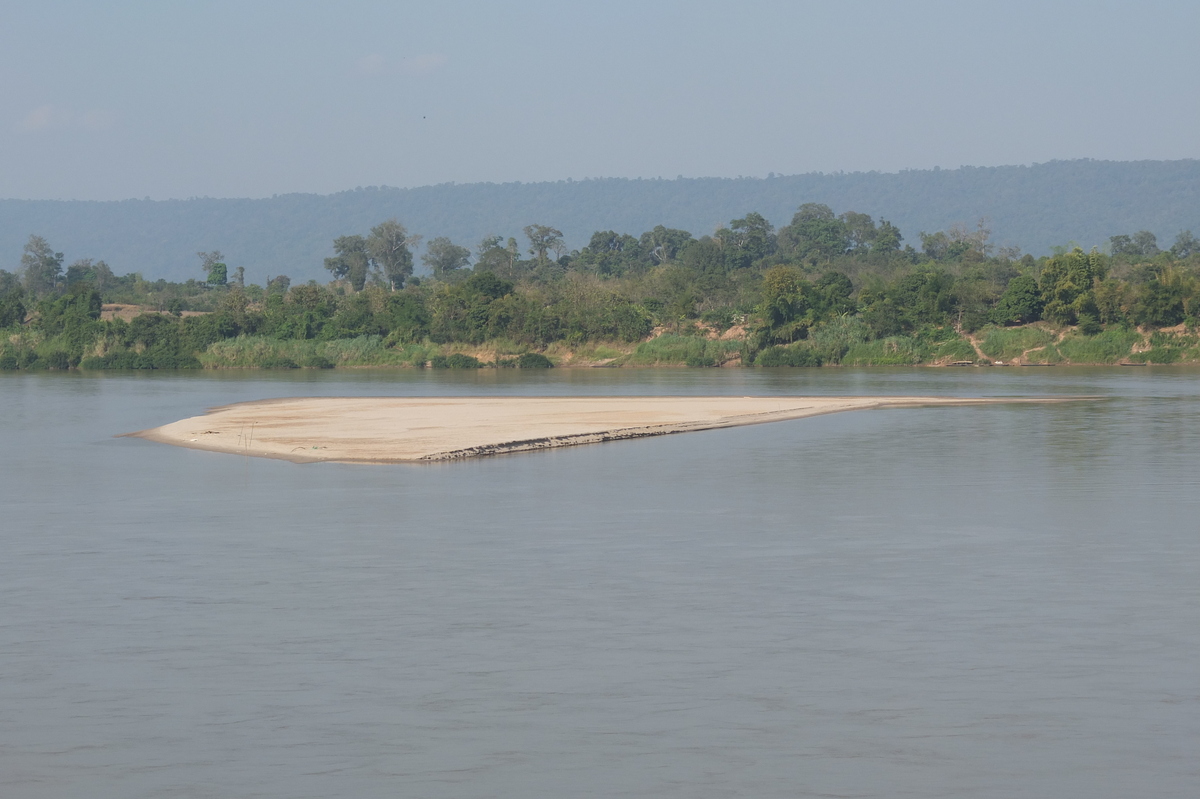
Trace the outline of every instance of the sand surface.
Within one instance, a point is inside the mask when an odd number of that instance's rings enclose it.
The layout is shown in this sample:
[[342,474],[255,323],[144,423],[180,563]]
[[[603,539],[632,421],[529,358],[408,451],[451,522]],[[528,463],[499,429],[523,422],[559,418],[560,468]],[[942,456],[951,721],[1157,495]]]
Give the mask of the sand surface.
[[1062,400],[921,397],[600,397],[292,398],[241,403],[212,409],[209,413],[129,435],[184,447],[301,462],[329,461],[371,463],[424,462],[455,459],[786,420],[844,411],[894,407],[954,406]]

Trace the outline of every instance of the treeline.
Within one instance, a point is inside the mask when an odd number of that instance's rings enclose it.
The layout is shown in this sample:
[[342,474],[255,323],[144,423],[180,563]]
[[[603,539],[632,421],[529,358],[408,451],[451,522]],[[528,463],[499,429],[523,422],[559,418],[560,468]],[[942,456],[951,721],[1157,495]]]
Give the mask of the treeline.
[[[524,227],[522,240],[492,234],[471,249],[444,237],[432,239],[420,259],[428,274],[416,276],[413,250],[420,239],[395,219],[334,239],[334,256],[325,260],[330,282],[293,285],[286,275],[273,276],[262,285],[246,284],[244,269],[229,269],[221,252],[199,252],[199,279],[178,283],[115,275],[105,262],[81,259],[64,267],[65,257],[40,236],[29,237],[18,273],[0,272],[0,368],[194,368],[207,365],[326,366],[347,362],[328,353],[358,352],[356,363],[467,364],[463,358],[447,361],[452,350],[494,344],[512,356],[499,365],[519,365],[521,355],[606,341],[632,347],[656,334],[721,341],[721,345],[679,344],[690,364],[739,360],[746,365],[809,365],[862,361],[851,354],[872,350],[915,353],[904,363],[940,358],[970,360],[975,352],[962,338],[984,329],[1042,322],[1092,337],[1106,330],[1197,325],[1200,312],[1200,242],[1186,230],[1166,249],[1147,231],[1112,236],[1106,252],[1065,249],[1042,259],[992,245],[986,222],[918,235],[912,243],[889,221],[806,203],[778,231],[759,213],[749,213],[706,236],[658,225],[638,236],[598,230],[583,249],[567,251],[560,230],[540,223]],[[149,309],[131,320],[104,319],[104,304],[124,303]],[[360,342],[331,349],[316,343]]]

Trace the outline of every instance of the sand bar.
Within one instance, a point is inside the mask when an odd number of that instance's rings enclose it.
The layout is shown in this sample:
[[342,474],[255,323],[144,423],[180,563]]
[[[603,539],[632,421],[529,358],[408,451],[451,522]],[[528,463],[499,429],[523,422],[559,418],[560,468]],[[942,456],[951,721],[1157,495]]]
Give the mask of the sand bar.
[[377,397],[293,398],[246,402],[215,408],[205,414],[129,435],[163,443],[211,451],[304,462],[404,463],[441,461],[779,421],[852,410],[1045,402],[1062,402],[1067,398],[831,397],[636,397],[463,397],[417,398]]

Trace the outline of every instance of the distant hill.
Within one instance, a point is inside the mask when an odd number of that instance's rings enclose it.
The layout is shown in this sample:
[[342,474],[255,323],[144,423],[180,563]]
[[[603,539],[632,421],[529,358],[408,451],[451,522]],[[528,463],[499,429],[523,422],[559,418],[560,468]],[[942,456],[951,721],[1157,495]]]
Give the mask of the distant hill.
[[532,222],[561,228],[571,248],[583,247],[596,229],[640,234],[658,224],[685,229],[698,236],[751,211],[760,212],[778,226],[786,224],[800,203],[823,202],[839,213],[852,210],[888,219],[901,228],[906,242],[919,246],[918,234],[988,217],[995,242],[1039,255],[1074,240],[1086,246],[1103,244],[1111,235],[1149,229],[1168,247],[1180,229],[1200,233],[1200,160],[1120,162],[1077,160],[1034,165],[857,173],[812,174],[759,178],[601,179],[547,183],[449,184],[408,189],[366,188],[329,195],[292,194],[263,199],[126,200],[113,202],[0,200],[0,268],[16,270],[24,243],[32,232],[45,237],[71,261],[83,257],[105,259],[117,274],[136,271],[151,279],[201,277],[196,251],[221,249],[231,267],[245,266],[248,280],[261,283],[267,275],[287,274],[295,280],[328,277],[321,265],[334,237],[366,230],[392,216],[427,239],[441,235],[472,248],[486,234],[521,237],[521,229]]

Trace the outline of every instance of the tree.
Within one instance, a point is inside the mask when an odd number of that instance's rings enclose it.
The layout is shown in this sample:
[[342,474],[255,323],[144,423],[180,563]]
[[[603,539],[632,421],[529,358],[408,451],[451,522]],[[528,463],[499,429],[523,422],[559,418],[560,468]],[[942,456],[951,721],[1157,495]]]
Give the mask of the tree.
[[1178,259],[1184,259],[1196,254],[1200,253],[1200,240],[1195,237],[1190,230],[1186,230],[1179,233],[1170,251],[1173,256]]
[[785,254],[797,259],[814,263],[845,253],[850,244],[844,221],[837,218],[827,204],[807,203],[800,206],[789,225],[780,230],[778,237],[779,249]]
[[367,248],[367,241],[362,235],[341,236],[334,240],[334,248],[336,255],[332,258],[325,258],[324,265],[337,279],[346,278],[354,292],[361,291],[365,285],[370,263]]
[[899,228],[887,220],[881,219],[879,223],[871,249],[876,252],[882,252],[886,253],[899,251],[903,237]]
[[21,325],[24,321],[26,314],[26,309],[22,300],[20,288],[8,291],[0,300],[0,330]]
[[45,238],[32,234],[25,245],[21,261],[26,289],[36,296],[52,292],[57,288],[62,272],[63,253],[54,251]]
[[963,223],[956,223],[946,232],[951,243],[951,257],[960,257],[968,253],[973,253],[982,258],[991,254],[993,247],[989,242],[991,234],[987,219],[983,218],[978,220],[976,228],[973,230]]
[[622,276],[631,270],[645,265],[645,258],[638,239],[628,234],[619,234],[611,230],[594,232],[588,245],[580,252],[576,264],[603,276]]
[[547,252],[554,251],[559,257],[565,250],[562,232],[552,227],[534,224],[525,227],[523,231],[530,243],[529,253],[537,258],[539,265],[544,266],[547,261]]
[[1133,258],[1154,256],[1159,252],[1156,236],[1151,232],[1143,230],[1136,233],[1132,236],[1126,235],[1119,235],[1110,237],[1111,253],[1114,257],[1128,257]]
[[115,277],[108,265],[103,261],[95,261],[89,258],[77,260],[68,267],[65,274],[65,281],[68,288],[80,282],[90,283],[98,291],[102,291],[114,282]]
[[429,242],[426,254],[422,255],[421,260],[437,277],[442,277],[464,267],[469,263],[471,255],[469,249],[455,244],[447,237],[436,237]]
[[639,240],[639,244],[642,250],[648,254],[653,263],[662,264],[671,262],[682,250],[687,244],[693,240],[689,232],[658,225],[652,230],[642,234]]
[[718,230],[715,238],[725,252],[726,262],[731,269],[750,267],[753,263],[774,253],[777,244],[773,226],[760,214],[752,212],[744,218],[732,220],[729,227]]
[[385,278],[393,291],[402,287],[413,270],[413,260],[411,249],[419,243],[421,236],[410,235],[403,225],[393,218],[382,223],[371,229],[370,235],[366,240],[366,253],[382,270]]
[[1043,318],[1062,324],[1075,324],[1080,313],[1087,313],[1095,317],[1100,316],[1092,291],[1094,283],[1103,278],[1107,271],[1103,256],[1094,250],[1090,253],[1084,253],[1081,248],[1075,248],[1072,252],[1054,256],[1046,262],[1041,275],[1041,294],[1044,305]]
[[1036,281],[1029,275],[1018,275],[1011,280],[994,308],[995,321],[1005,325],[1022,324],[1040,319],[1042,307],[1041,292]]
[[811,287],[803,278],[803,274],[798,268],[791,266],[777,266],[768,270],[763,276],[762,299],[758,309],[762,324],[758,332],[760,344],[772,344],[789,343],[806,337],[810,321],[806,314],[809,307],[808,297]]
[[1142,256],[1152,257],[1160,252],[1157,242],[1156,236],[1152,232],[1144,230],[1134,234],[1133,239],[1133,244],[1139,251]]
[[842,214],[840,218],[844,224],[850,251],[856,253],[864,253],[873,248],[874,243],[878,234],[874,221],[870,215],[850,211]]
[[196,253],[202,262],[201,270],[206,277],[206,282],[212,286],[222,286],[226,285],[228,274],[227,266],[224,262],[224,257],[220,251],[205,252],[201,251]]

